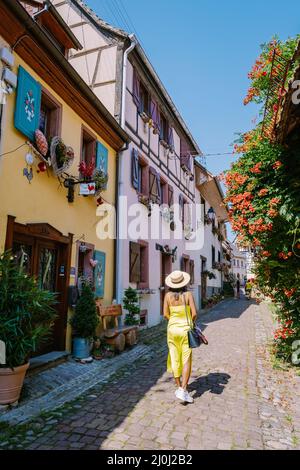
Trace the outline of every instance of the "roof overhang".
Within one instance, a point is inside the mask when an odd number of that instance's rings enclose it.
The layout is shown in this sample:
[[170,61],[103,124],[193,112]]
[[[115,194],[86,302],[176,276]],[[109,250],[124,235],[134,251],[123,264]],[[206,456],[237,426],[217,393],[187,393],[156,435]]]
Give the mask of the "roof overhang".
[[209,176],[207,180],[201,184],[196,183],[197,187],[201,194],[209,203],[214,210],[219,221],[224,222],[228,222],[228,208],[224,201],[224,195],[221,187],[219,182],[217,178]]
[[46,0],[44,3],[44,8],[39,11],[33,15],[34,19],[36,20],[43,26],[68,49],[82,50],[83,47],[56,9],[51,2]]
[[129,34],[128,32],[112,26],[100,18],[91,8],[87,6],[85,2],[81,0],[73,0],[74,4],[83,12],[87,15],[89,19],[96,27],[104,30],[108,33],[115,36],[120,40],[122,40],[126,47],[130,44],[133,38],[136,43],[136,46],[133,50],[130,55],[138,60],[141,65],[145,67],[146,73],[148,80],[152,80],[155,88],[160,94],[161,100],[166,103],[166,104],[174,118],[178,123],[181,129],[182,134],[185,136],[189,144],[192,157],[201,156],[202,152],[199,147],[188,128],[185,122],[163,84],[138,40],[134,34]]
[[115,150],[119,151],[130,139],[128,135],[122,128],[64,56],[48,37],[43,30],[18,1],[8,1],[0,0],[0,34],[14,50],[64,101],[96,132]]

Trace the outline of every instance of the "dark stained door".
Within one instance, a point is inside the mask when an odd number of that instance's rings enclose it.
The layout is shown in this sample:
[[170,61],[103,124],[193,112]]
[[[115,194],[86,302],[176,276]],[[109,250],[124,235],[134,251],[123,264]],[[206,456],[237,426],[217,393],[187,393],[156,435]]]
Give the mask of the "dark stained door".
[[64,245],[51,241],[39,240],[39,238],[16,235],[13,245],[13,251],[17,257],[17,261],[26,271],[30,275],[35,277],[40,288],[57,293],[57,303],[55,307],[57,311],[57,317],[53,323],[51,331],[48,337],[37,351],[32,356],[44,354],[56,350],[64,350],[65,329],[62,323],[63,309],[65,308],[62,297],[62,293],[65,286],[65,269],[63,260],[64,254]]
[[163,315],[163,310],[164,298],[167,291],[167,289],[165,285],[165,280],[168,275],[172,272],[172,257],[163,253],[161,255],[161,291],[160,289],[161,294],[160,297],[161,297],[160,301],[161,307],[161,315]]
[[206,259],[202,257],[201,258],[201,296],[202,308],[203,306],[203,299],[204,301],[207,297],[207,275],[205,274],[206,268]]

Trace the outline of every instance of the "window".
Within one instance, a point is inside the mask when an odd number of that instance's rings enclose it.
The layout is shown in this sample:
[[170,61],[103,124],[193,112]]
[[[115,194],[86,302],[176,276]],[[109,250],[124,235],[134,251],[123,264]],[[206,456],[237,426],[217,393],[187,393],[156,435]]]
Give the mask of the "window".
[[204,220],[204,217],[206,213],[206,205],[205,200],[201,195],[201,219]]
[[93,279],[93,269],[90,263],[90,259],[93,259],[94,253],[94,245],[88,243],[82,242],[82,243],[78,241],[77,244],[77,280],[82,276],[87,277],[85,278]]
[[60,136],[61,130],[61,105],[46,89],[42,89],[41,102],[39,124],[39,128],[43,133],[46,137],[48,141],[56,136]]
[[148,163],[146,159],[139,155],[137,150],[133,148],[132,153],[132,171],[131,175],[132,185],[135,190],[141,195],[148,197],[149,195],[149,168]]
[[156,170],[152,167],[150,167],[149,170],[149,196],[150,200],[154,203],[160,204],[161,199],[161,195],[160,190],[161,190],[160,181],[160,177]]
[[218,251],[218,261],[220,264],[221,260],[221,253],[222,252]]
[[88,165],[92,164],[93,161],[95,165],[96,155],[96,139],[86,128],[82,128],[82,132],[81,151],[81,161],[83,161]]
[[148,242],[144,241],[139,241],[140,249],[140,280],[138,284],[138,288],[143,289],[149,288],[149,249]]
[[237,260],[237,267],[241,266],[240,265],[239,260]]
[[149,94],[147,90],[141,82],[140,83],[140,113],[144,113],[148,115],[149,117],[150,111],[150,99]]
[[215,256],[215,248],[216,247],[212,246],[212,267],[214,265],[216,261]]
[[241,267],[245,266],[244,265],[242,260],[241,263]]
[[179,196],[179,205],[180,215],[180,219],[182,222],[183,226],[190,223],[190,210],[188,202],[181,193]]
[[160,175],[160,186],[161,200],[161,204],[169,205],[169,188],[167,183]]
[[174,193],[173,188],[170,184],[168,187],[168,203],[169,207],[172,207],[174,204]]
[[147,325],[147,321],[148,311],[145,309],[144,309],[140,311],[140,326],[145,326]]
[[190,278],[191,278],[190,280],[190,284],[193,285],[195,281],[194,278],[194,260],[190,260],[189,264],[189,268]]
[[181,260],[181,270],[185,272],[190,273],[190,257],[187,255],[183,254]]
[[233,265],[236,266],[236,260],[234,259],[233,261]]
[[149,249],[148,242],[144,241],[140,241],[138,242],[130,242],[130,264],[129,281],[137,284],[138,288],[142,289],[149,288]]
[[168,123],[165,117],[161,114],[160,117],[160,140],[165,141],[163,142],[168,142],[168,127],[169,129]]

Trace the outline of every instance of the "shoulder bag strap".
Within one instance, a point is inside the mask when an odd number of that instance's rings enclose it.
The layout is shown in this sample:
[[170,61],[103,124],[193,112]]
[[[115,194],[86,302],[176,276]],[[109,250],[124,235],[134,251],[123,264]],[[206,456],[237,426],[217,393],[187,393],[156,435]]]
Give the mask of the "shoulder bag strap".
[[187,321],[188,326],[192,329],[193,328],[193,324],[191,324],[189,317],[188,317],[186,305],[185,293],[183,293],[184,305],[186,315]]

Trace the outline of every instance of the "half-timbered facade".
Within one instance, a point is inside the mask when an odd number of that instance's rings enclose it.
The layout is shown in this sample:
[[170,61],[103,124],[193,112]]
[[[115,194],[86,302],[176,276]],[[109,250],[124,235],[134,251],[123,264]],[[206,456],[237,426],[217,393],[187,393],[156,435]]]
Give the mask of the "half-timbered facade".
[[228,220],[228,210],[224,200],[224,195],[219,181],[204,167],[196,160],[195,168],[196,202],[202,206],[203,239],[203,243],[196,257],[196,269],[200,272],[201,280],[201,287],[199,290],[199,304],[204,305],[206,299],[216,294],[220,294],[223,289],[223,284],[229,273],[230,261],[230,257],[226,255],[226,250],[223,248],[227,238],[226,223]]
[[[196,219],[191,213],[191,206],[195,202],[194,157],[202,153],[139,43],[134,37],[105,23],[81,1],[54,1],[54,4],[76,37],[83,45],[83,51],[72,51],[69,56],[69,61],[85,80],[94,92],[103,102],[129,135],[131,139],[130,146],[119,155],[119,200],[126,198],[127,208],[133,208],[136,203],[140,213],[140,234],[124,233],[131,225],[131,219],[126,208],[120,202],[118,211],[119,229],[118,252],[117,301],[122,300],[124,289],[131,285],[140,290],[143,321],[149,325],[158,323],[161,319],[165,277],[174,269],[181,268],[192,273],[192,289],[199,290],[200,278],[195,271],[195,253],[187,248],[186,242],[196,227]],[[179,206],[179,220],[176,227],[172,219],[172,205]],[[181,238],[177,240],[174,230],[180,226],[184,234]],[[156,208],[163,204],[165,209],[160,208],[156,219]],[[151,227],[157,228],[159,233],[150,233]]]

